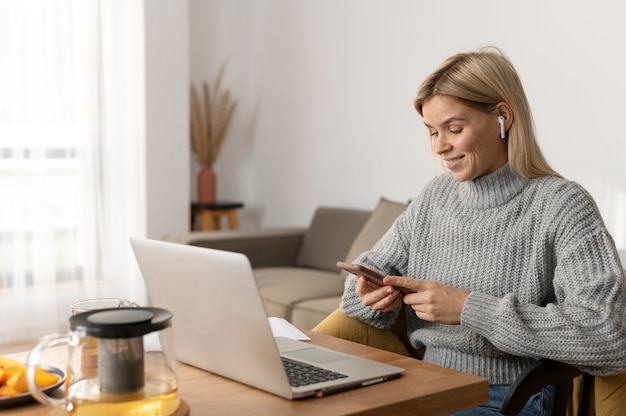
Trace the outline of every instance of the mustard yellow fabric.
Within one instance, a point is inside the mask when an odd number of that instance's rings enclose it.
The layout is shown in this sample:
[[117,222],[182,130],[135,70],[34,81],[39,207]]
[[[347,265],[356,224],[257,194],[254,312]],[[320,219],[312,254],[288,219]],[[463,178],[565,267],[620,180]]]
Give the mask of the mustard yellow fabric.
[[626,415],[626,373],[621,373],[613,376],[599,377],[595,377],[594,386],[595,412],[595,416],[601,416]]
[[400,354],[407,356],[411,356],[410,352],[400,339],[392,330],[380,330],[357,319],[349,317],[339,310],[336,310],[311,330],[315,332],[322,333],[362,344]]
[[344,314],[341,310],[337,309],[311,330],[312,331],[329,335],[385,350],[403,355],[421,359],[424,351],[413,348],[408,340],[406,333],[406,321],[404,318],[404,310],[400,313],[396,323],[390,330],[381,330],[365,323],[355,318],[350,317]]

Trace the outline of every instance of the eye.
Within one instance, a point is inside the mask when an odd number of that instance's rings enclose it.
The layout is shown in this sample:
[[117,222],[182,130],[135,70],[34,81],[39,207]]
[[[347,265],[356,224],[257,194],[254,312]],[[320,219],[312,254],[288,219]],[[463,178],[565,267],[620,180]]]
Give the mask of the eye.
[[430,131],[430,137],[433,138],[431,137],[436,137],[438,134],[438,132],[433,130],[434,131]]
[[459,134],[461,133],[463,129],[461,128],[457,129],[451,129],[450,132],[452,134]]

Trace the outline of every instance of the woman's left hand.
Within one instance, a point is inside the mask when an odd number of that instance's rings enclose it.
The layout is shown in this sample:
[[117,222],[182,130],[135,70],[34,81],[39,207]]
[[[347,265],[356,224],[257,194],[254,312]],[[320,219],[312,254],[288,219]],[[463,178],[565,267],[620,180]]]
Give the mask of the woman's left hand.
[[391,286],[407,288],[417,293],[411,293],[404,296],[404,303],[410,305],[420,319],[444,324],[457,325],[461,323],[461,315],[464,304],[469,294],[469,292],[440,283],[431,281],[398,276],[388,276],[384,278],[384,283]]

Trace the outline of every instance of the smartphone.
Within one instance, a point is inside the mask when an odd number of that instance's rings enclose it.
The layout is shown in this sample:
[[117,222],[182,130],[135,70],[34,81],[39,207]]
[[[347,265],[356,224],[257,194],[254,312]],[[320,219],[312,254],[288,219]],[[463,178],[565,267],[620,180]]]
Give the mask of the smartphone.
[[[368,280],[370,282],[378,286],[386,286],[383,282],[384,275],[377,271],[366,267],[361,265],[342,262],[337,262],[337,267],[347,271],[357,276],[365,276]],[[413,291],[407,288],[401,287],[395,287],[400,291],[405,294],[414,293]]]

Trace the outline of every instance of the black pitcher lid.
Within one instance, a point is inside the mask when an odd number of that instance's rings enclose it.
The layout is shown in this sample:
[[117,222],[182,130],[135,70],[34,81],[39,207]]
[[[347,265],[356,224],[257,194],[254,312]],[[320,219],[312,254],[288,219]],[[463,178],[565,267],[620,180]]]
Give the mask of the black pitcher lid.
[[164,309],[152,307],[138,307],[136,308],[114,308],[94,310],[78,314],[70,317],[70,325],[72,330],[80,330],[85,331],[86,335],[101,338],[128,338],[137,337],[169,327],[171,324],[172,313]]

